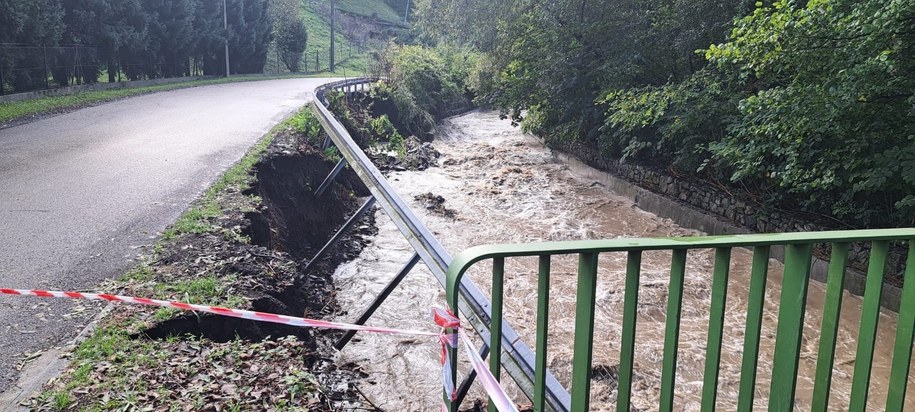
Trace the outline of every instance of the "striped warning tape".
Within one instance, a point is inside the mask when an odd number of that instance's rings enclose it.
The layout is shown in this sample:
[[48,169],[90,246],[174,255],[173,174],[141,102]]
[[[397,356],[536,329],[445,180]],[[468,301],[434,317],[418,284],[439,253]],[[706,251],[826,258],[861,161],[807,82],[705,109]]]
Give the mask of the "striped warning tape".
[[[445,334],[443,329],[452,328],[460,330],[460,319],[446,309],[438,307],[432,309],[433,320],[443,331],[438,333],[423,331],[387,328],[325,321],[277,314],[179,302],[109,294],[60,291],[33,290],[0,288],[0,294],[6,295],[95,300],[171,308],[188,311],[203,312],[223,316],[295,326],[345,330],[352,330],[386,334],[437,336],[442,346],[443,385],[447,396],[452,400],[456,400],[456,386],[451,378],[453,367],[447,354],[447,347],[457,348],[458,344],[457,334]],[[470,355],[471,365],[477,373],[484,388],[500,412],[517,412],[517,408],[504,391],[478,354],[471,340],[461,330],[460,337]]]
[[182,310],[211,313],[218,315],[245,319],[257,321],[284,324],[292,326],[308,327],[363,331],[376,333],[431,336],[439,336],[439,333],[411,330],[396,329],[332,322],[261,312],[179,302],[117,295],[90,293],[35,290],[7,289],[0,288],[0,294],[44,297],[97,300],[172,308]]

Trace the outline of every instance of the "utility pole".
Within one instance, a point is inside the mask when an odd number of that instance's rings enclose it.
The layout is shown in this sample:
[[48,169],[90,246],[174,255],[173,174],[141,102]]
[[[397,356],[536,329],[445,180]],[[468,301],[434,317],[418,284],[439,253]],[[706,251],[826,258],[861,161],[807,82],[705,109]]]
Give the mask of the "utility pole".
[[407,0],[406,3],[406,7],[404,17],[404,25],[406,26],[408,23],[408,17],[410,9],[410,0]]
[[335,19],[336,9],[335,5],[336,1],[335,0],[331,0],[330,32],[330,45],[329,68],[330,72],[335,72]]
[[229,77],[230,73],[229,57],[228,38],[229,34],[227,28],[227,9],[226,0],[223,0],[224,12],[224,20],[225,42],[225,59],[226,73],[226,77]]

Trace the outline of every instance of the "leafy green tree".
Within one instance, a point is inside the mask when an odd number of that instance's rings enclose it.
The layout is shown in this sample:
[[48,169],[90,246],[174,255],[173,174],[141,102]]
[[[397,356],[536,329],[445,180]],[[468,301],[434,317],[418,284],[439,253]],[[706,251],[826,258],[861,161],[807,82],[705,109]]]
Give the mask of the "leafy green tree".
[[810,209],[825,208],[838,217],[871,225],[891,225],[893,221],[908,224],[915,221],[915,46],[915,3],[907,0],[811,0],[804,5],[788,0],[779,0],[770,6],[760,6],[750,15],[737,22],[728,42],[708,48],[707,55],[727,77],[743,81],[748,95],[739,102],[740,117],[730,124],[727,137],[711,147],[719,161],[734,166],[734,180],[755,179],[769,180],[795,195]]
[[280,55],[280,59],[290,72],[299,72],[302,57],[307,45],[308,35],[305,25],[301,5],[298,0],[274,0],[271,4],[271,17],[274,27],[274,36],[276,40],[276,46]]
[[[44,51],[40,48],[24,48],[18,46],[33,45],[41,45],[54,46],[59,41],[63,28],[63,12],[57,0],[38,0],[34,1],[0,0],[0,43],[8,44],[0,55],[0,69],[3,73],[4,90],[28,90],[38,87],[43,87],[46,80],[46,74],[44,70]],[[14,72],[13,68],[21,68]]]
[[197,3],[193,0],[144,0],[144,9],[150,18],[148,24],[149,34],[148,59],[156,63],[148,72],[149,77],[172,77],[190,74],[190,61],[197,43],[194,27],[197,9]]

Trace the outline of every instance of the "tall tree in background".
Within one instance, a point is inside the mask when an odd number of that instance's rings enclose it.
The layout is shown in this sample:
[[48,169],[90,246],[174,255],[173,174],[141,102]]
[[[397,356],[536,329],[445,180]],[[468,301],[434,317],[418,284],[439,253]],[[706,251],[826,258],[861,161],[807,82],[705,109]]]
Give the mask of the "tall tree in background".
[[[55,45],[60,39],[63,28],[63,11],[58,0],[39,0],[31,1],[9,0],[0,0],[0,43]],[[2,82],[11,85],[13,89],[27,89],[38,87],[46,82],[46,74],[43,68],[46,56],[44,50],[32,49],[16,49],[11,47],[7,52],[0,55],[0,73],[3,73]],[[12,67],[26,67],[38,69],[12,71]]]
[[164,77],[172,77],[190,74],[190,59],[197,44],[194,27],[197,8],[196,0],[144,0],[144,8],[149,17],[149,46],[147,52],[149,60],[155,62],[155,74]]
[[299,72],[302,57],[307,45],[308,36],[304,21],[301,3],[297,0],[274,0],[271,4],[270,12],[273,23],[276,46],[281,60],[290,72]]
[[272,39],[273,30],[268,11],[268,2],[264,1],[236,0],[228,0],[229,51],[232,74],[262,73],[265,64],[269,44]]

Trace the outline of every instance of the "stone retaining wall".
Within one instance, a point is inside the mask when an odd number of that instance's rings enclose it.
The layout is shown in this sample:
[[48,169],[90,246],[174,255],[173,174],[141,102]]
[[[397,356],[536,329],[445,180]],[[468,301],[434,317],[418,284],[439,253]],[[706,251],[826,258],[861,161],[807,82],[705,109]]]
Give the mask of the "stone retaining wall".
[[[600,157],[596,149],[581,144],[568,144],[558,149],[571,155],[556,152],[555,156],[579,174],[583,174],[600,182],[616,193],[631,198],[640,208],[670,219],[682,226],[699,230],[712,235],[758,232],[765,233],[833,230],[838,228],[811,222],[787,212],[767,210],[752,202],[738,198],[726,191],[707,183],[686,181],[661,171],[643,166]],[[857,243],[850,245],[845,289],[854,294],[863,295],[866,269],[870,250],[869,244]],[[814,252],[815,257],[811,275],[816,280],[825,281],[830,251],[828,245],[816,245]],[[894,311],[898,311],[901,295],[900,281],[885,282],[882,299],[883,306]],[[891,278],[901,279],[905,261],[905,247],[893,247],[888,260],[887,271]],[[772,256],[783,261],[782,250],[773,250]]]

